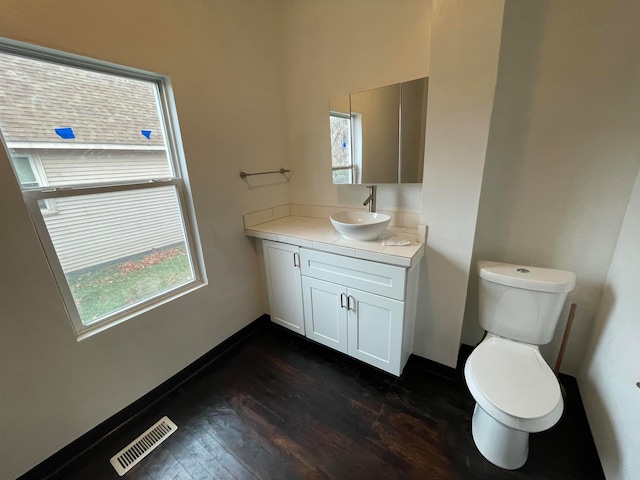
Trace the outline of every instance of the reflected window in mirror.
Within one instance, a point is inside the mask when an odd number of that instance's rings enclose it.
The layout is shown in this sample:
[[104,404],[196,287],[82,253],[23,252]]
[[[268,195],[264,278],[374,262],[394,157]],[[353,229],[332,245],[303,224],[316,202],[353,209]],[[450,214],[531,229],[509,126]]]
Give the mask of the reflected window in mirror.
[[329,101],[330,121],[330,129],[333,184],[353,184],[360,183],[362,162],[360,133],[361,127],[361,121],[358,114],[351,113],[351,99],[349,95],[336,98]]
[[355,166],[353,162],[351,132],[351,115],[340,112],[330,112],[330,123],[331,145],[332,164],[333,184],[350,184],[354,183],[355,173]]

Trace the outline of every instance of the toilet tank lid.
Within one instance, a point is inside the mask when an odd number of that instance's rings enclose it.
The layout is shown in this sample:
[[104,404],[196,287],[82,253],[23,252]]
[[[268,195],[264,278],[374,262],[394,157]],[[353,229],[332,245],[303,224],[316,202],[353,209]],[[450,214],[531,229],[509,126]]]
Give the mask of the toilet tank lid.
[[479,276],[484,279],[493,283],[536,291],[554,293],[561,293],[570,292],[575,286],[575,276],[574,272],[513,264],[502,263],[489,261],[479,261],[477,267]]

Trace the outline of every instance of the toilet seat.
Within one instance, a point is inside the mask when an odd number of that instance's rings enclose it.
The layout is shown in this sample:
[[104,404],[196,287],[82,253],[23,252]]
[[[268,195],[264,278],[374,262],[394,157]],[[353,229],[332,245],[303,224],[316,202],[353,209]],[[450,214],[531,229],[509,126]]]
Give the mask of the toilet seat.
[[470,355],[465,366],[465,376],[470,392],[480,407],[497,420],[511,428],[528,432],[538,432],[548,429],[560,419],[563,409],[563,401],[558,382],[554,374],[541,355],[537,347],[490,335]]

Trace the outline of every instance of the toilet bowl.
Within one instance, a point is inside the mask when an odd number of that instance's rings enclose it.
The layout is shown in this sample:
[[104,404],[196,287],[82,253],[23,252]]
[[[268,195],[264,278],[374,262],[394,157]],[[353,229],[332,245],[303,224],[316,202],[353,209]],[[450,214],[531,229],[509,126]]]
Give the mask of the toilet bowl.
[[476,403],[472,421],[472,434],[477,447],[484,457],[499,467],[511,470],[519,468],[525,463],[528,456],[529,434],[546,430],[556,424],[561,417],[564,405],[558,381],[550,368],[541,356],[537,346],[525,344],[488,334],[486,339],[472,352],[465,365],[464,373],[468,388]]
[[562,308],[568,294],[575,286],[575,274],[566,271],[485,261],[479,261],[478,265],[479,283],[479,323],[487,333],[485,339],[476,347],[467,360],[464,370],[466,383],[476,403],[472,420],[472,436],[478,449],[489,461],[502,468],[511,470],[520,468],[528,459],[529,434],[546,430],[556,424],[562,415],[564,405],[559,384],[553,372],[541,355],[538,346],[549,343],[553,337]]

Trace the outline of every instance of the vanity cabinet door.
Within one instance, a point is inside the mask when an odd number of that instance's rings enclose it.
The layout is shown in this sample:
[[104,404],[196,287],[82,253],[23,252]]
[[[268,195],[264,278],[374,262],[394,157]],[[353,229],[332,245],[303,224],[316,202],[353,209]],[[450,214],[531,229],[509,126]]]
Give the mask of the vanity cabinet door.
[[400,376],[403,338],[404,310],[405,303],[396,300],[353,289],[348,289],[348,354],[353,357],[391,373]]
[[300,267],[299,247],[282,243],[263,240],[263,248],[271,321],[300,334],[305,335],[305,328],[302,301],[302,291]]
[[307,338],[347,354],[348,349],[347,336],[347,296],[345,287],[311,277],[302,276],[304,314],[306,333]]

